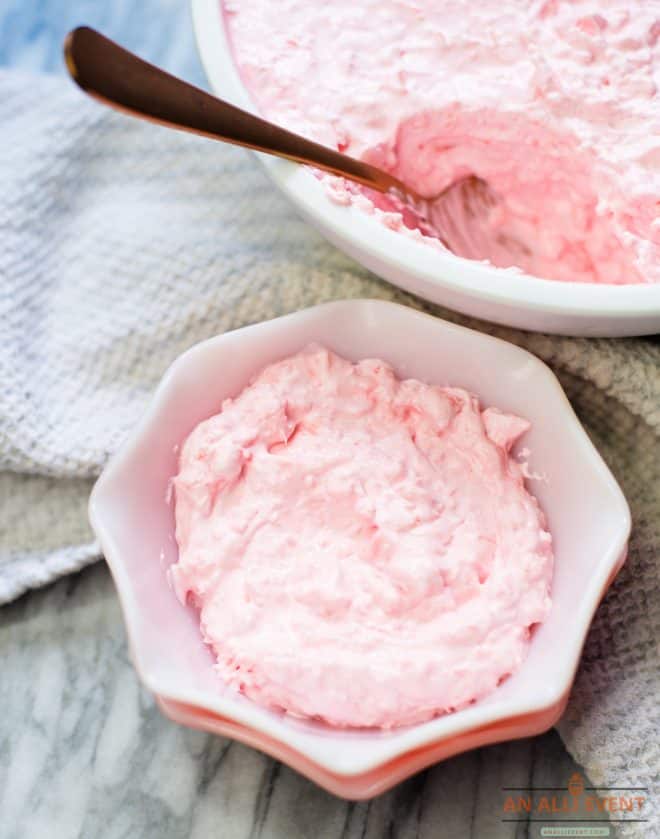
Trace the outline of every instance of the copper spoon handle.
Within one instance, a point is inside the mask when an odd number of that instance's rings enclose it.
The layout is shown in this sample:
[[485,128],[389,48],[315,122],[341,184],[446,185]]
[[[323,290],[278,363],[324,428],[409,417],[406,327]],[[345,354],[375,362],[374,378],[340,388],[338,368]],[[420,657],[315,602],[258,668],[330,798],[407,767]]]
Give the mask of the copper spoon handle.
[[392,190],[404,194],[412,193],[400,181],[382,170],[288,131],[213,96],[149,64],[91,28],[79,27],[68,34],[64,44],[64,53],[67,69],[74,80],[84,91],[102,102],[136,117],[314,166],[384,192]]

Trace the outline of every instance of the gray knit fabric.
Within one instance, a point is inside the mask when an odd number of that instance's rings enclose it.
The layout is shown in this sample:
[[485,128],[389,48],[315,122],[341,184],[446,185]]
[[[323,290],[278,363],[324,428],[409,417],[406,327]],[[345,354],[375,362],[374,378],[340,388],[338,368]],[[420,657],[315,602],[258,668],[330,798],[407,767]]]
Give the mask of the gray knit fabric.
[[[247,153],[117,116],[89,101],[64,80],[0,73],[0,316],[2,347],[0,366],[0,603],[97,559],[100,555],[86,520],[86,503],[92,480],[138,419],[166,366],[187,347],[214,334],[328,300],[360,296],[397,300],[510,339],[540,355],[555,369],[581,419],[624,489],[633,510],[634,529],[629,560],[600,609],[588,640],[573,697],[559,729],[568,747],[596,783],[657,786],[660,769],[660,652],[660,595],[658,549],[660,514],[660,344],[654,339],[585,340],[525,333],[478,323],[421,302],[383,282],[331,247],[298,218]],[[648,825],[641,825],[637,835],[647,835]]]

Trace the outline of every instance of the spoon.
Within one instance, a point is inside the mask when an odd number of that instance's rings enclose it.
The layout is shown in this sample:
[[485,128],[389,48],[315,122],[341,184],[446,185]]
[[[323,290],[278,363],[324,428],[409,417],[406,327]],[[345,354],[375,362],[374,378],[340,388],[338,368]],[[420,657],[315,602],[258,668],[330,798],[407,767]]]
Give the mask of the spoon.
[[81,89],[99,101],[138,118],[238,145],[316,167],[384,193],[391,193],[408,204],[424,217],[427,200],[388,172],[288,131],[264,119],[242,110],[191,85],[146,62],[89,27],[79,27],[68,33],[64,43],[64,56],[68,72]]

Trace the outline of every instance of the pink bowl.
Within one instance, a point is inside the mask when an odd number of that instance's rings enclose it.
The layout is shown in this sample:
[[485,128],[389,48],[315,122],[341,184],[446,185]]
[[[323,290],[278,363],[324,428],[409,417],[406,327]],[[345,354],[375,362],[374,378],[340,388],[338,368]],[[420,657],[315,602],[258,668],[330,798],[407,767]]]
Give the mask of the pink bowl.
[[[338,795],[359,800],[378,794],[429,764],[476,746],[538,733],[553,725],[565,706],[586,634],[597,604],[624,561],[631,517],[622,493],[577,420],[556,378],[542,362],[519,347],[394,304],[371,299],[330,303],[213,338],[188,350],[168,369],[138,430],[102,472],[90,498],[90,517],[116,582],[137,671],[166,715],[179,722],[235,738],[275,756]],[[556,552],[552,610],[545,623],[536,630],[524,665],[486,698],[465,709],[422,724],[387,732],[368,730],[342,731],[265,709],[222,686],[213,668],[213,657],[201,639],[196,612],[179,604],[167,581],[167,568],[177,557],[172,506],[167,502],[169,481],[176,471],[178,446],[198,422],[216,413],[224,397],[237,394],[262,366],[296,352],[314,340],[348,358],[380,357],[392,363],[400,376],[413,376],[432,383],[460,385],[478,394],[483,403],[523,415],[534,424],[523,443],[532,451],[531,470],[545,477],[532,487],[547,514]]]

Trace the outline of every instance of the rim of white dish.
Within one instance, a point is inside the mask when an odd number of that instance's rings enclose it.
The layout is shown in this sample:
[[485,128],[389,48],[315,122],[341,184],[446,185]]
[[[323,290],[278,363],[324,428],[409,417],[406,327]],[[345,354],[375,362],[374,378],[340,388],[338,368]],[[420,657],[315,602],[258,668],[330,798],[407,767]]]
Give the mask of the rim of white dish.
[[313,755],[294,741],[295,737],[283,734],[281,722],[268,716],[252,717],[251,708],[238,706],[221,695],[209,698],[208,694],[182,686],[163,683],[144,660],[136,628],[138,604],[134,601],[130,577],[119,558],[121,552],[103,516],[103,489],[121,478],[121,468],[148,440],[166,397],[176,385],[176,373],[194,361],[196,355],[210,344],[221,342],[234,333],[266,328],[269,321],[240,328],[199,342],[177,357],[163,375],[147,408],[136,428],[122,447],[111,459],[93,488],[89,503],[89,517],[115,581],[135,667],[142,681],[152,692],[174,701],[192,705],[211,711],[290,746],[320,767],[342,777],[355,777],[375,769],[414,750],[440,743],[447,739],[481,727],[544,711],[561,701],[572,685],[584,642],[596,609],[614,571],[619,568],[624,557],[631,524],[630,512],[620,487],[579,421],[556,376],[541,359],[524,349],[501,339],[441,319],[400,304],[375,299],[353,299],[328,302],[273,319],[292,322],[315,312],[367,307],[397,309],[405,317],[433,320],[439,329],[469,334],[484,344],[506,344],[535,364],[537,375],[543,376],[557,393],[565,413],[565,421],[577,434],[581,445],[587,449],[601,480],[608,485],[620,505],[621,525],[619,536],[604,553],[587,586],[573,617],[576,631],[564,651],[560,678],[553,684],[543,685],[531,700],[523,697],[511,698],[484,706],[479,703],[453,714],[438,717],[429,724],[410,727],[395,741],[383,745],[358,763],[347,764],[340,758],[334,759],[320,751]]
[[[307,167],[269,156],[256,153],[272,179],[292,203],[303,213],[313,217],[321,217],[328,228],[357,248],[388,260],[391,265],[412,273],[427,283],[479,299],[556,315],[611,316],[627,320],[660,316],[660,283],[612,285],[545,280],[531,275],[510,273],[486,264],[454,256],[388,229],[384,224],[355,207],[334,205],[327,197],[324,186]],[[248,111],[257,112],[235,64],[224,24],[221,0],[191,0],[193,24],[201,61],[213,90],[227,100]],[[439,269],[444,271],[443,276],[438,276]]]

